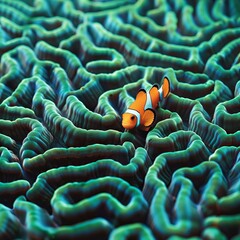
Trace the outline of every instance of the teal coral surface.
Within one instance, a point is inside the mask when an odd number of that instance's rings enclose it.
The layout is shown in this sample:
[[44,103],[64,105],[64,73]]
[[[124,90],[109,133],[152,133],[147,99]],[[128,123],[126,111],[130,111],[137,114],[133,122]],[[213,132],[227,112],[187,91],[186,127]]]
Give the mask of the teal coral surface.
[[[0,0],[0,239],[30,239],[34,240],[49,239],[106,239],[116,240],[131,239],[207,239],[240,239],[240,2],[236,0],[201,0],[197,1],[149,0]],[[161,102],[156,110],[156,120],[148,133],[137,129],[126,131],[121,124],[122,115],[134,100],[140,88],[148,89],[154,84],[160,84],[165,75],[171,82],[171,94]]]

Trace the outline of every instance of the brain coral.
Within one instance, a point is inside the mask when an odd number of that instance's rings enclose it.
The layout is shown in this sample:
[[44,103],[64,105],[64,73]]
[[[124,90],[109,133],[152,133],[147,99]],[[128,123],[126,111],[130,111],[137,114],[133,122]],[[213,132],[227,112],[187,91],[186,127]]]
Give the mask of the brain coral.
[[[148,0],[0,0],[0,235],[0,239],[117,239],[240,239],[240,56],[240,4],[238,0],[202,0],[196,1]],[[165,75],[171,82],[171,90],[169,96],[161,101],[155,111],[156,119],[148,132],[136,128],[127,132],[121,125],[122,115],[134,100],[140,88],[150,89],[153,84],[160,84]]]

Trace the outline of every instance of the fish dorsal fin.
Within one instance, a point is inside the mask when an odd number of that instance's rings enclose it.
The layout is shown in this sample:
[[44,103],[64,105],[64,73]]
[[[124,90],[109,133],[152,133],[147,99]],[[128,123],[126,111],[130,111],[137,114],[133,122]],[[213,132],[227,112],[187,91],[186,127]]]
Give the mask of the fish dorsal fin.
[[162,87],[163,98],[166,98],[168,95],[170,91],[170,83],[168,78],[166,77],[164,77],[162,86],[161,89]]
[[[151,108],[155,109],[156,108],[157,108],[160,98],[159,95],[159,85],[156,84],[155,83],[149,91],[149,95],[150,93],[152,107]],[[146,109],[149,108],[149,107],[146,107]]]
[[152,87],[151,89],[152,89],[156,88],[158,91],[159,87],[159,84],[155,83]]
[[146,97],[146,91],[144,89],[140,89],[137,94],[136,96],[136,100],[138,100]]
[[142,114],[141,111],[141,109],[143,109],[146,102],[146,91],[144,89],[140,89],[137,94],[136,99],[131,105],[130,107],[133,109],[140,111],[140,114]]
[[151,96],[156,94],[158,92],[159,86],[156,84],[154,84],[149,91],[149,92]]
[[142,119],[142,124],[144,127],[148,127],[154,122],[156,115],[153,109],[147,109],[146,111],[145,109]]

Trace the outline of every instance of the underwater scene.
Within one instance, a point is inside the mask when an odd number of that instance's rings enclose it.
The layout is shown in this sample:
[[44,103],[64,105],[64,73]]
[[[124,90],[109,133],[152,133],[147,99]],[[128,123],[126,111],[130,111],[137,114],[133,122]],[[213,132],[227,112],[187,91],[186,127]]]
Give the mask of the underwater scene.
[[240,239],[240,0],[53,0],[0,0],[0,239],[28,239],[32,240],[51,239],[70,239],[151,240],[172,239],[211,240]]

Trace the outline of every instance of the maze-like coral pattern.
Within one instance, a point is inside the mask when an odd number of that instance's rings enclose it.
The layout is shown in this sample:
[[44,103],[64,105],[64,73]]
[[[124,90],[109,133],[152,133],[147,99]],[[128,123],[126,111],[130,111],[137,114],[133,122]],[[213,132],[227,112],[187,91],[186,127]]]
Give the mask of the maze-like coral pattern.
[[[0,195],[0,239],[172,239],[240,239],[240,2],[236,0],[202,0],[196,1],[150,0],[0,0]],[[121,116],[132,102],[140,88],[150,88],[152,84],[160,84],[165,75],[171,81],[171,92],[168,98],[162,101],[156,112],[157,119],[148,133],[136,129],[126,132],[121,125]]]

